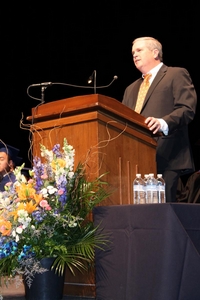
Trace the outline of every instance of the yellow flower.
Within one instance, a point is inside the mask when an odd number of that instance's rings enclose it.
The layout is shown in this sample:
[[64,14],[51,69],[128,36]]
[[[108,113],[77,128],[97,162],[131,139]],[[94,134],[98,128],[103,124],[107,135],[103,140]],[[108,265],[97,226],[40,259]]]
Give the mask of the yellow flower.
[[35,194],[34,197],[34,199],[37,205],[43,200],[43,195],[41,194]]
[[61,158],[57,158],[56,161],[53,161],[52,160],[51,165],[53,171],[56,172],[57,169],[64,168],[66,165],[66,161],[65,160]]
[[11,232],[12,225],[10,221],[4,220],[3,218],[1,219],[0,220],[0,234],[1,232],[2,236],[7,236],[5,235],[9,236]]
[[15,211],[8,213],[13,216],[14,216],[14,220],[16,220],[18,216],[18,211],[20,210],[24,210],[28,212],[28,214],[30,214],[37,209],[38,204],[43,200],[43,198],[42,194],[34,194],[32,199],[28,201],[22,201],[17,207]]
[[17,212],[17,211],[21,210],[25,210],[26,211],[30,214],[36,209],[37,205],[34,201],[34,204],[32,199],[31,201],[26,201],[25,203],[21,202],[17,208],[16,214]]
[[25,184],[27,183],[22,183],[18,186],[16,186],[16,190],[19,198],[21,200],[31,199],[30,198],[34,199],[35,195],[36,192],[34,188],[33,188],[31,183]]

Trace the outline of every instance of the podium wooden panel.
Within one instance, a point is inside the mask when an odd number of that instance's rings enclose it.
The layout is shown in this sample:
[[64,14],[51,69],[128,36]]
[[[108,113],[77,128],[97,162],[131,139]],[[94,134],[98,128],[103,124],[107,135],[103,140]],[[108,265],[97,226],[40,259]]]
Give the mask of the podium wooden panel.
[[52,147],[56,143],[62,143],[64,137],[66,137],[68,142],[75,148],[75,163],[87,161],[88,169],[88,177],[93,178],[108,171],[108,175],[104,178],[115,190],[111,196],[102,205],[123,204],[128,204],[132,203],[132,182],[137,172],[143,174],[152,172],[156,173],[156,163],[155,159],[156,143],[147,127],[144,123],[144,117],[138,114],[118,101],[112,98],[102,95],[94,94],[69,98],[47,103],[32,109],[32,116],[27,119],[32,121],[33,141],[33,151],[34,155],[40,155],[39,142],[48,147]]
[[[41,143],[50,148],[56,143],[62,143],[64,136],[75,149],[75,167],[79,161],[87,162],[87,173],[88,179],[92,179],[104,173],[108,173],[103,178],[113,190],[112,195],[101,204],[104,205],[117,205],[132,204],[133,200],[132,183],[137,172],[143,175],[147,173],[156,173],[156,143],[147,127],[144,123],[144,117],[138,114],[115,99],[99,94],[93,94],[64,99],[44,104],[32,109],[32,116],[26,118],[32,123],[31,128],[32,132],[33,154],[39,156],[40,152],[39,144]],[[71,282],[66,282],[66,288],[67,294],[85,296],[94,296],[95,292],[95,286],[93,272],[90,275],[78,276],[70,278]]]

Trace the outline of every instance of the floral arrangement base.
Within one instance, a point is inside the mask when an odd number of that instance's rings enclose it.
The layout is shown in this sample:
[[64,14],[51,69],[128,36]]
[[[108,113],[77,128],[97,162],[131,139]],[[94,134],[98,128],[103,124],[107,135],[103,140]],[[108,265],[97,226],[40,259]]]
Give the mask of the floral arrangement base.
[[35,274],[35,276],[33,280],[30,289],[27,285],[25,280],[24,279],[25,292],[25,296],[26,300],[61,300],[63,297],[64,279],[64,275],[62,276],[57,275],[54,271],[50,269],[54,260],[54,258],[44,258],[41,260],[41,264],[43,268],[47,269],[49,270],[41,274]]

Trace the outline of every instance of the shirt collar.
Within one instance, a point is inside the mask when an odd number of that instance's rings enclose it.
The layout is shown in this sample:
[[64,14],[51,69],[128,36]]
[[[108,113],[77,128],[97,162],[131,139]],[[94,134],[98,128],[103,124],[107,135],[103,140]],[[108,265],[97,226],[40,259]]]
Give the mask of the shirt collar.
[[[152,75],[149,81],[150,81],[150,84],[152,82],[155,77],[162,66],[163,64],[163,62],[160,62],[157,66],[150,70],[147,74],[150,73],[152,74]],[[144,75],[147,75],[145,74],[142,74],[142,78],[144,78]]]

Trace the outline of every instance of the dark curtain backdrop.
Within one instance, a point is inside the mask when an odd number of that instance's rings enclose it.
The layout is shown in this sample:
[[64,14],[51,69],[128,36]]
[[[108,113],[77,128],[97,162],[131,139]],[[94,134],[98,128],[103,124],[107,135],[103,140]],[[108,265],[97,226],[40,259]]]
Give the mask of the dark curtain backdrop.
[[[29,145],[29,131],[21,128],[20,119],[25,124],[29,124],[26,120],[27,116],[31,115],[31,108],[41,103],[27,96],[27,87],[33,83],[50,82],[69,83],[77,85],[87,85],[87,79],[95,69],[97,73],[97,86],[110,84],[115,74],[119,78],[108,88],[96,91],[121,101],[126,86],[139,77],[140,73],[136,69],[132,60],[131,49],[133,39],[140,36],[152,36],[160,40],[163,45],[164,63],[170,66],[181,66],[187,68],[191,75],[198,94],[199,94],[199,78],[198,74],[199,62],[198,34],[199,18],[197,1],[182,2],[178,4],[174,1],[125,1],[113,0],[107,1],[103,0],[99,1],[73,1],[38,3],[29,1],[24,4],[18,2],[1,4],[0,30],[1,44],[1,117],[0,121],[1,129],[0,137],[4,142],[19,148],[26,166],[30,166],[28,155]],[[85,89],[56,85],[52,85],[45,90],[45,102],[86,94],[90,94],[95,91],[91,88]],[[190,125],[190,137],[195,159],[196,169],[200,169],[199,148],[197,144],[200,139],[199,129],[200,125],[200,109],[198,104],[197,113],[195,119]],[[37,98],[41,97],[41,87],[34,87],[29,90],[32,96]]]

